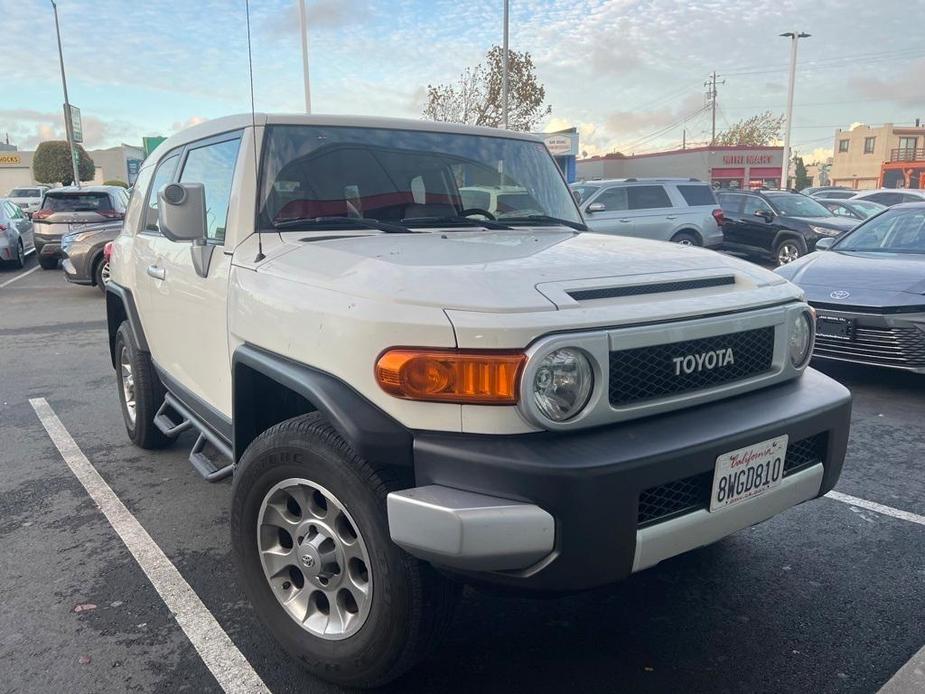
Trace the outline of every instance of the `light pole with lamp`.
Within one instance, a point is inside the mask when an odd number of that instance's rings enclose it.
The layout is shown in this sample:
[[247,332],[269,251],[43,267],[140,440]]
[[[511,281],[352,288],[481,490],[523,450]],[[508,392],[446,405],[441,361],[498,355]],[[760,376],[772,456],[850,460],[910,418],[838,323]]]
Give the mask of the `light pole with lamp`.
[[55,22],[61,74],[64,97],[64,115],[66,134],[69,147],[73,173],[74,183],[79,190],[80,186],[80,180],[77,153],[75,148],[72,128],[71,115],[71,108],[69,102],[66,81],[62,47],[58,20],[57,7],[54,0],[50,0],[53,7]]

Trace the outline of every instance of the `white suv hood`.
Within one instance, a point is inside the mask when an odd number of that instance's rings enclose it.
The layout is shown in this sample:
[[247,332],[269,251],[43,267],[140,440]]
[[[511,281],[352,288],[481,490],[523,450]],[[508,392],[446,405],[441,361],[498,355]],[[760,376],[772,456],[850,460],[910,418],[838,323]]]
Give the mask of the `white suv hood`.
[[[637,275],[640,283],[654,281],[668,273],[682,273],[685,278],[721,274],[745,275],[751,288],[785,283],[780,277],[749,263],[711,251],[661,242],[553,229],[507,231],[437,231],[411,234],[376,234],[331,239],[331,233],[285,233],[288,249],[262,265],[259,270],[291,281],[388,302],[492,313],[556,310],[555,296],[546,287],[583,280],[628,278]],[[323,240],[304,241],[321,236]]]

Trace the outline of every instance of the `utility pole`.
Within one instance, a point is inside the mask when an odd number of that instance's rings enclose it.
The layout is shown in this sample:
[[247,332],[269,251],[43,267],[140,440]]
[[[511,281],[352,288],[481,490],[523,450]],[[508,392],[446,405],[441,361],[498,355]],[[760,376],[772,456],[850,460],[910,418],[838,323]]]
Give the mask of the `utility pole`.
[[686,150],[686,128],[685,128],[683,129],[682,130],[682,150]]
[[302,51],[303,76],[305,104],[305,113],[311,114],[311,99],[309,71],[307,13],[305,0],[298,0],[300,11],[300,27]]
[[809,38],[811,34],[793,31],[780,34],[781,37],[787,37],[791,39],[790,65],[786,116],[785,124],[780,189],[787,189],[789,180],[790,146],[793,103],[795,84],[797,53],[799,38]]
[[713,71],[708,81],[703,84],[708,87],[707,96],[712,112],[712,117],[711,138],[710,145],[714,147],[716,136],[716,119],[717,97],[717,84],[725,84],[725,79],[721,82],[717,82],[717,72]]
[[53,7],[55,22],[61,74],[64,97],[64,115],[66,135],[70,151],[74,183],[79,190],[80,186],[80,181],[77,152],[74,145],[71,118],[71,110],[69,102],[66,81],[62,47],[58,20],[57,7],[54,0],[50,0]]
[[509,26],[509,0],[504,0],[503,5],[503,58],[502,95],[503,127],[509,129]]

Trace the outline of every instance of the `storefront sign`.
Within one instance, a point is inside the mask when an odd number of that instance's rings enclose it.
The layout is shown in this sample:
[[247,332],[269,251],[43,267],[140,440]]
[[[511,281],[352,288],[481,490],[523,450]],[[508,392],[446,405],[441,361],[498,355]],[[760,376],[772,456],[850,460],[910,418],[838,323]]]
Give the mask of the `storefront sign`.
[[9,165],[18,165],[22,163],[21,156],[18,154],[10,154],[0,153],[0,164]]
[[725,165],[764,165],[773,163],[773,156],[770,154],[729,154],[722,157],[722,163]]
[[551,135],[544,139],[546,146],[553,155],[566,155],[572,153],[572,139],[563,135]]

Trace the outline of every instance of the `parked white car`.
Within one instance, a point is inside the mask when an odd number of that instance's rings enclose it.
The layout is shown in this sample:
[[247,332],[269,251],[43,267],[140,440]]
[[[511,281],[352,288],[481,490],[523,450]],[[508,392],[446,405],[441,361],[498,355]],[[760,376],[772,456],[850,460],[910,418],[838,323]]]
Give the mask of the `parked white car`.
[[[545,144],[526,134],[434,122],[353,117],[246,114],[199,124],[170,137],[145,159],[119,236],[113,241],[107,297],[109,343],[127,435],[142,448],[167,446],[185,429],[199,432],[189,460],[207,480],[233,475],[229,534],[242,584],[258,615],[285,650],[318,676],[346,686],[378,686],[399,676],[434,646],[448,625],[462,583],[499,584],[516,591],[573,591],[610,583],[827,493],[839,478],[847,443],[851,397],[844,387],[808,367],[815,319],[799,288],[754,264],[702,249],[589,233]],[[531,201],[504,209],[470,211],[459,183],[527,190]]]
[[16,204],[29,216],[30,216],[41,207],[42,201],[45,194],[50,188],[48,186],[36,185],[37,186],[20,187],[10,190],[6,198]]
[[862,191],[851,197],[850,200],[867,201],[875,202],[888,207],[903,203],[925,201],[925,190],[919,189],[908,189],[883,188],[879,189]]

